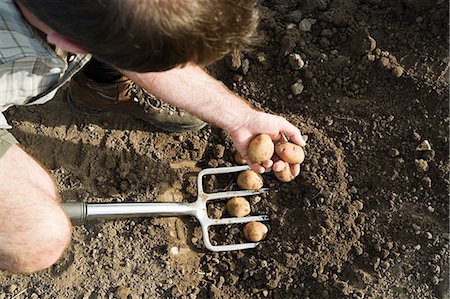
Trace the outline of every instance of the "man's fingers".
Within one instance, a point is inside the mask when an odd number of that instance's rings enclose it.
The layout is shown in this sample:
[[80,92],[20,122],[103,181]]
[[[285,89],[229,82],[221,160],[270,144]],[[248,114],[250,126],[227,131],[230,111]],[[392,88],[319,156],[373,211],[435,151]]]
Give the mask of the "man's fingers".
[[305,146],[306,144],[305,140],[304,140],[300,131],[300,130],[288,122],[286,126],[282,132],[288,139],[289,141],[299,145],[301,146]]
[[273,162],[272,160],[268,160],[264,162],[263,162],[262,166],[267,169],[272,167],[273,166]]
[[285,165],[284,161],[280,160],[274,163],[272,168],[274,172],[279,172],[283,170],[285,166]]
[[299,175],[300,171],[300,164],[291,164],[290,167],[291,174],[295,176],[295,177]]
[[251,170],[253,170],[258,173],[262,174],[262,173],[266,172],[266,169],[262,166],[259,164],[253,164],[249,166],[253,169]]

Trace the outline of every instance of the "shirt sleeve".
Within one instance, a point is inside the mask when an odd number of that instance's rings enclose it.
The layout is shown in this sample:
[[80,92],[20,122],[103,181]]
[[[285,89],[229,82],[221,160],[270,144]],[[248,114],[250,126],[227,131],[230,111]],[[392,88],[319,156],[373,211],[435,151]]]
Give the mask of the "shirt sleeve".
[[[0,113],[12,106],[16,106],[25,105],[29,99],[47,90],[57,83],[61,75],[62,70],[59,68],[33,57],[28,57],[16,60],[15,60],[0,64]],[[45,102],[39,100],[39,104]]]
[[8,123],[6,119],[3,114],[3,113],[0,112],[0,129],[10,129],[12,128]]

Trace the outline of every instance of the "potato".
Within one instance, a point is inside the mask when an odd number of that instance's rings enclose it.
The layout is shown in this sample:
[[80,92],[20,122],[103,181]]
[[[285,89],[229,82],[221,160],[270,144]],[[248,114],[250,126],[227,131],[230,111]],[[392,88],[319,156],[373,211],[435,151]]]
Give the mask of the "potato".
[[245,170],[238,175],[237,182],[238,186],[243,189],[250,190],[259,190],[263,185],[263,179],[261,175],[256,172],[252,170]]
[[248,155],[251,161],[251,162],[261,164],[266,161],[270,160],[274,152],[274,144],[271,138],[268,134],[260,134],[253,139],[250,143],[248,149]]
[[250,222],[245,225],[243,229],[244,237],[248,240],[254,242],[258,242],[262,240],[267,236],[268,230],[267,226],[262,223],[258,222]]
[[234,157],[235,161],[237,164],[242,165],[247,164],[246,160],[242,158],[241,154],[237,151],[236,150]]
[[305,155],[303,150],[302,147],[296,144],[290,142],[284,141],[280,142],[275,145],[275,151],[276,153],[282,160],[291,164],[299,164],[303,162],[304,160]]
[[243,217],[249,215],[251,211],[250,205],[248,201],[243,197],[236,197],[229,200],[226,205],[226,208],[228,212],[231,216],[239,217]]
[[292,173],[290,164],[288,162],[284,162],[285,166],[283,170],[279,172],[276,172],[274,171],[275,176],[282,182],[288,182],[292,181],[295,177]]

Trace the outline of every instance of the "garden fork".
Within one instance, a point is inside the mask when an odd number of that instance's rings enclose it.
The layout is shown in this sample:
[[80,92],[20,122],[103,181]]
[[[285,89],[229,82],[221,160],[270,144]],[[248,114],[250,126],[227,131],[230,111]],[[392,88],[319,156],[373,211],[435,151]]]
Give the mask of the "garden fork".
[[63,208],[69,216],[71,220],[80,221],[100,219],[110,219],[136,217],[178,216],[183,216],[187,215],[196,217],[200,223],[202,230],[204,244],[207,249],[213,251],[227,251],[248,249],[256,247],[258,243],[249,243],[225,245],[212,245],[210,239],[208,229],[210,226],[247,223],[253,221],[268,221],[269,217],[265,215],[216,219],[208,217],[207,210],[207,202],[211,200],[216,200],[242,196],[250,196],[264,193],[269,189],[263,188],[259,190],[246,190],[205,193],[203,189],[203,177],[206,175],[218,175],[228,173],[238,172],[250,169],[250,166],[234,166],[232,167],[210,168],[200,171],[197,178],[197,186],[198,192],[196,201],[191,203],[187,202],[147,202],[105,203],[63,202]]

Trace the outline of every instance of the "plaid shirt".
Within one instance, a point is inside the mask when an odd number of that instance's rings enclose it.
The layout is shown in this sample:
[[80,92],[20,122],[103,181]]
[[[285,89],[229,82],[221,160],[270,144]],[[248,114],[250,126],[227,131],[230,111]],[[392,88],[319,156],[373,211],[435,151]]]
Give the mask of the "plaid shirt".
[[72,55],[65,58],[57,55],[50,45],[43,41],[37,32],[27,22],[22,16],[13,0],[0,0],[0,128],[10,128],[2,112],[14,105],[42,104],[51,99],[59,88],[65,83],[89,61],[91,55]]

